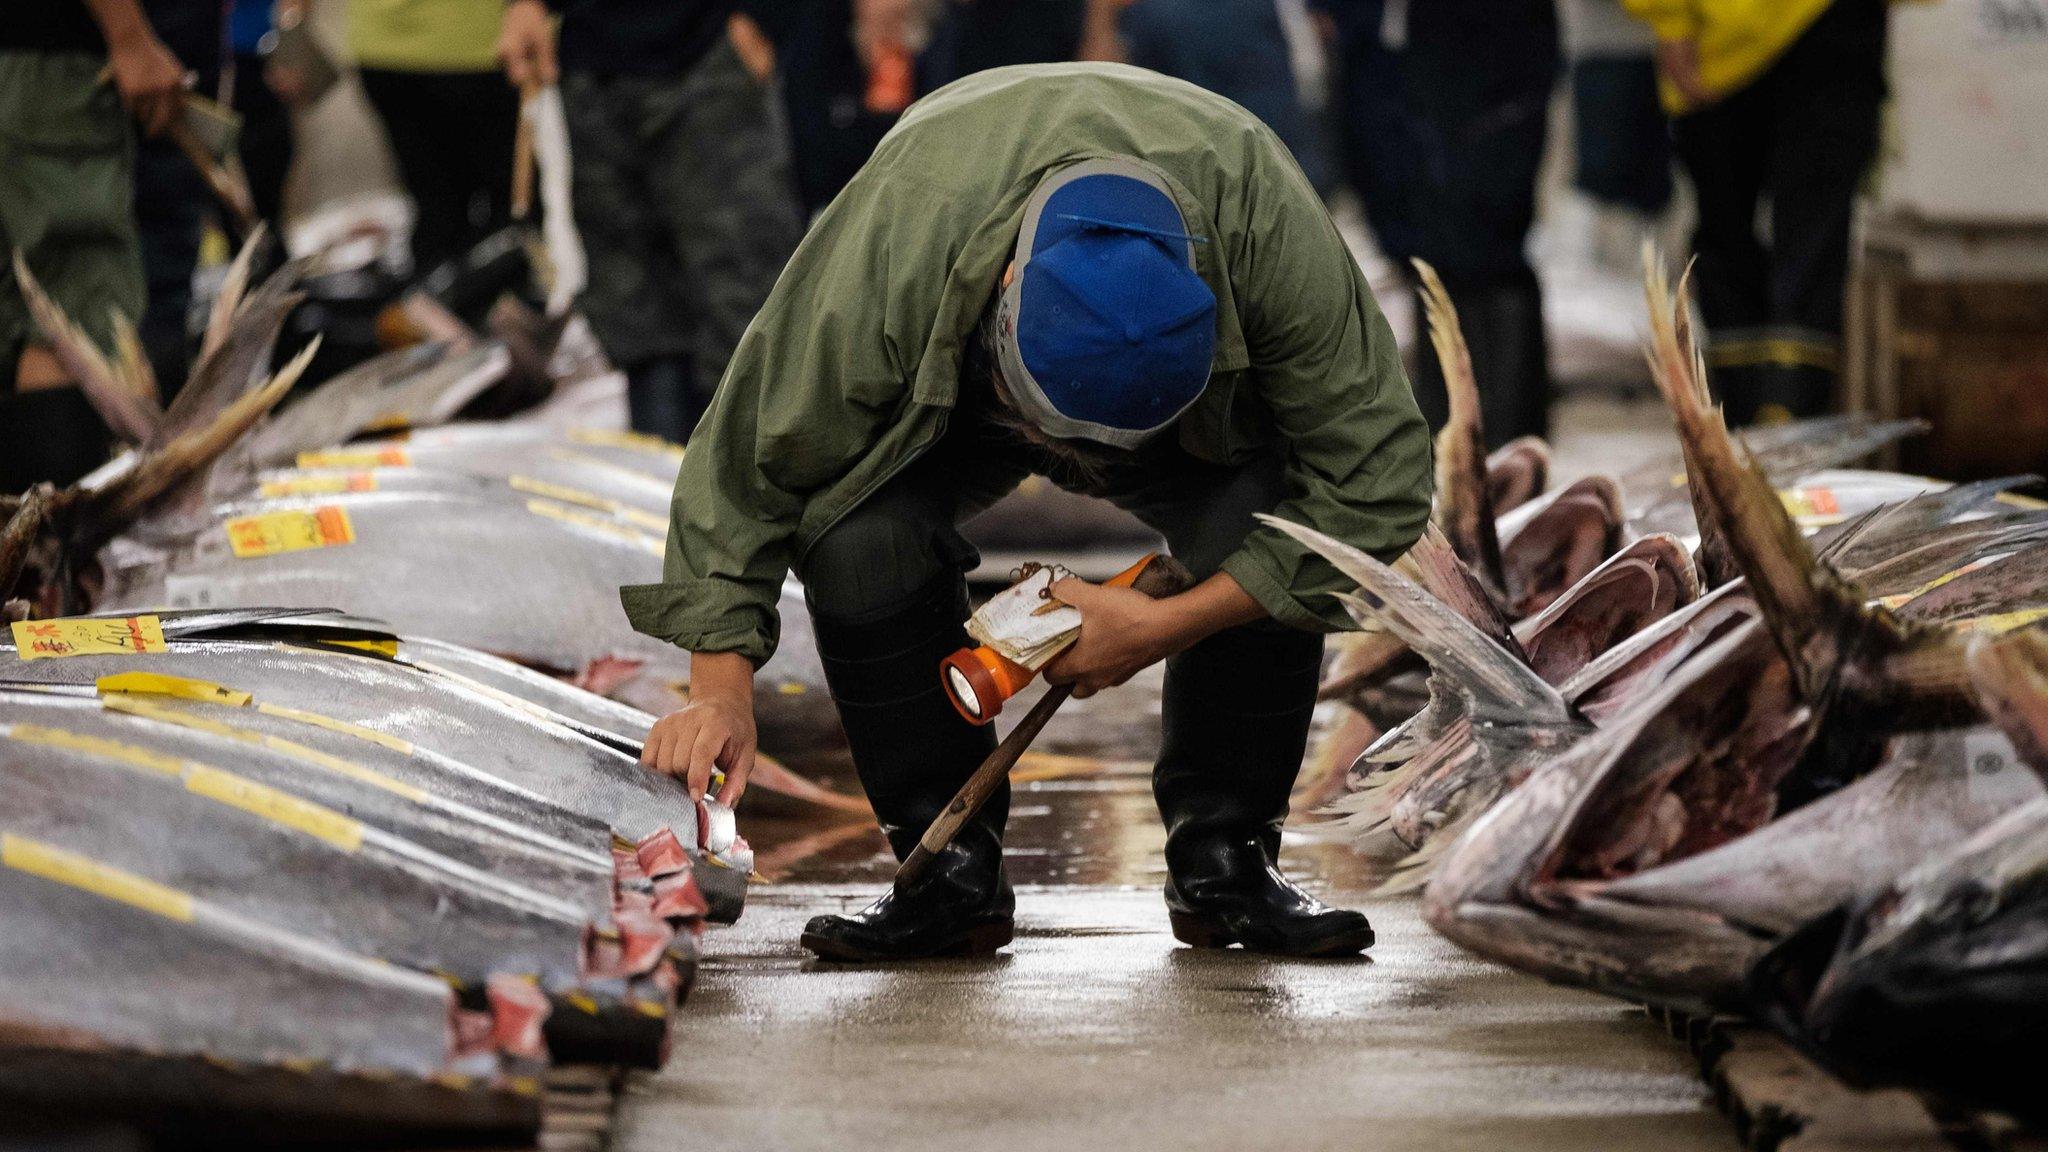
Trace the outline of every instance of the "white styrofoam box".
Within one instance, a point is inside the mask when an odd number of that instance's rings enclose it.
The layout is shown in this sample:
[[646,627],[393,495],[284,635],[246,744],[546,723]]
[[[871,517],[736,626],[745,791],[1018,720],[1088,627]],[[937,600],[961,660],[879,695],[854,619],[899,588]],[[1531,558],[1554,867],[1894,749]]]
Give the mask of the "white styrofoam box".
[[1893,6],[1891,33],[1892,125],[1881,181],[1886,205],[1931,221],[1997,224],[2048,222],[2048,0],[1936,0]]

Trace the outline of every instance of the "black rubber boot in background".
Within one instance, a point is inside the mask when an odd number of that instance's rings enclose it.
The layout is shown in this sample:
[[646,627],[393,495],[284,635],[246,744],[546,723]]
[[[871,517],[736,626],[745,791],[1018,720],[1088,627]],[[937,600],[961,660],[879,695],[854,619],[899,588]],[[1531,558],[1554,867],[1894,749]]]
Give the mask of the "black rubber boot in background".
[[[1472,359],[1488,449],[1497,448],[1522,436],[1548,436],[1551,383],[1540,286],[1532,283],[1483,288],[1449,288]],[[1441,369],[1429,341],[1426,319],[1418,301],[1416,319],[1416,359],[1412,382],[1419,406],[1433,431],[1441,428],[1449,413]]]
[[[939,661],[969,642],[963,625],[970,611],[963,580],[951,571],[905,607],[853,623],[814,615],[814,626],[828,683],[837,703],[861,782],[899,862],[996,745],[994,728],[969,726],[955,711],[940,687]],[[1005,785],[959,833],[916,884],[904,890],[891,889],[863,911],[847,916],[819,916],[808,921],[800,943],[822,958],[849,962],[992,953],[1012,940],[1014,896],[1003,870],[1001,837],[1010,797]]]
[[1200,948],[1241,944],[1249,950],[1301,956],[1351,955],[1372,945],[1373,933],[1363,914],[1328,908],[1279,874],[1277,860],[1291,790],[1303,759],[1319,673],[1322,637],[1264,623],[1222,631],[1167,662],[1164,701],[1165,744],[1154,775],[1154,792],[1167,830],[1168,906],[1175,938]]

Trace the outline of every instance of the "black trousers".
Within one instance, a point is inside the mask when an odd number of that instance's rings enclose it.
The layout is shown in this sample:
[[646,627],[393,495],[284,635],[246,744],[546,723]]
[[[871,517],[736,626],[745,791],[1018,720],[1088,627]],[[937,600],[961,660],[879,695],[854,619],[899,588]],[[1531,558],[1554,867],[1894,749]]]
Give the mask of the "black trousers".
[[[1733,423],[1818,414],[1831,406],[1839,367],[1844,295],[1855,194],[1876,150],[1885,82],[1886,4],[1881,0],[1837,0],[1759,79],[1723,100],[1673,121],[1674,143],[1697,192],[1696,279],[1709,337],[1707,355],[1714,383]],[[1767,213],[1767,228],[1759,232],[1760,208]]]
[[[1171,443],[1156,444],[1082,476],[966,410],[936,446],[819,538],[797,563],[827,669],[861,667],[865,676],[897,676],[902,683],[835,684],[835,694],[873,700],[904,700],[940,692],[936,666],[907,667],[834,650],[835,637],[900,614],[930,597],[943,580],[960,581],[979,556],[956,526],[1038,472],[1065,489],[1108,498],[1163,534],[1172,552],[1199,579],[1213,575],[1256,525],[1253,514],[1271,510],[1284,499],[1283,460],[1277,450],[1237,466],[1215,465],[1192,458]],[[1277,830],[1307,739],[1322,648],[1322,636],[1264,621],[1215,634],[1167,661],[1163,748],[1158,775],[1162,808],[1195,806],[1215,821],[1231,818]],[[964,724],[943,703],[930,711],[936,722]],[[861,765],[862,747],[852,749],[864,779],[885,765]],[[934,775],[972,770],[969,765],[932,765]],[[1238,796],[1235,807],[1205,799],[1227,793]]]
[[417,215],[411,244],[415,273],[423,273],[467,249],[509,221],[514,142],[519,98],[500,72],[410,72],[364,69],[360,73],[366,94],[385,126],[406,190],[415,202]]
[[[1559,25],[1552,0],[1355,0],[1334,7],[1343,59],[1337,87],[1346,177],[1357,191],[1380,247],[1405,271],[1413,259],[1428,261],[1439,272],[1457,308],[1470,345],[1490,444],[1546,433],[1550,387],[1540,285],[1524,249],[1535,217],[1537,179],[1547,143],[1548,108],[1559,68]],[[1425,337],[1412,379],[1418,404],[1434,429],[1446,419],[1448,399]],[[1418,308],[1417,336],[1426,332]]]

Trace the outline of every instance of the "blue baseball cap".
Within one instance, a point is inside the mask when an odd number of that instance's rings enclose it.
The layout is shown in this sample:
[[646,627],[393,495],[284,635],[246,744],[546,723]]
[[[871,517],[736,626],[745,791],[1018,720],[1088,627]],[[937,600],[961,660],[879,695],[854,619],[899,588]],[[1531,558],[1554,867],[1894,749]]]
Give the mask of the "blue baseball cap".
[[1200,396],[1209,378],[1215,334],[1216,297],[1195,269],[1193,237],[1168,186],[1156,172],[1132,159],[1118,157],[1075,162],[1048,175],[1028,199],[1010,278],[999,301],[998,360],[1011,401],[1046,434],[1130,449],[1168,426]]

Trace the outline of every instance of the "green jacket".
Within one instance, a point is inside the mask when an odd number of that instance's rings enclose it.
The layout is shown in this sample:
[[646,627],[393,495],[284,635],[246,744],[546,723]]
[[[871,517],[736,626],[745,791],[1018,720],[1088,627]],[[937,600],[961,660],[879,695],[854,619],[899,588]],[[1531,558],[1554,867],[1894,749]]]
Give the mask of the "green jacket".
[[[778,642],[776,600],[785,574],[816,538],[943,435],[956,398],[962,355],[1013,251],[1025,200],[1045,173],[1083,158],[1123,154],[1151,163],[1166,179],[1191,226],[1210,240],[1196,246],[1199,271],[1219,301],[1212,381],[1176,427],[1182,448],[1208,462],[1241,462],[1278,443],[1288,458],[1289,497],[1275,511],[1391,560],[1415,541],[1428,517],[1431,445],[1401,367],[1395,339],[1318,197],[1274,134],[1239,106],[1185,83],[1121,65],[1065,64],[992,69],[950,85],[913,105],[806,237],[742,340],[679,470],[663,582],[621,589],[634,628],[692,651],[737,651],[764,663]],[[1349,586],[1334,570],[1278,532],[1261,528],[1223,566],[1274,618],[1307,630],[1349,626],[1328,593]]]

